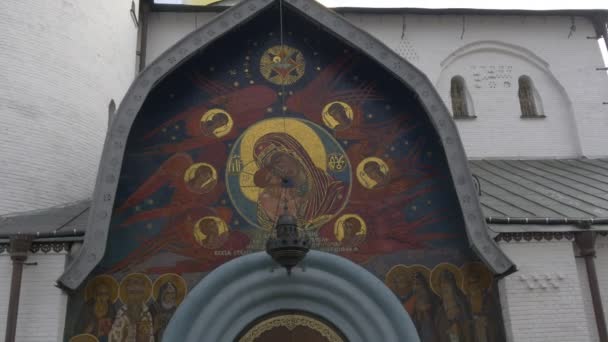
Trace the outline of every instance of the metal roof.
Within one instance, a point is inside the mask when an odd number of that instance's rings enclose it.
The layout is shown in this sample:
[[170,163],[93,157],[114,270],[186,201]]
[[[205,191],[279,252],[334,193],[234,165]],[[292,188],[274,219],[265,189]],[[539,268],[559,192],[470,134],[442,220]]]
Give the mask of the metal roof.
[[608,159],[568,159],[564,160],[484,160],[470,161],[471,171],[480,183],[480,201],[482,205],[482,209],[486,217],[573,218],[585,219],[590,218],[608,218]]
[[44,209],[24,212],[14,213],[7,215],[0,216],[0,238],[16,234],[31,234],[48,237],[52,236],[81,235],[85,232],[87,224],[89,208],[91,203],[89,199]]
[[[480,200],[484,215],[489,218],[568,218],[575,219],[608,218],[608,159],[558,159],[553,160],[474,160],[469,162],[474,177],[480,182]],[[16,213],[0,216],[0,236],[7,236],[13,234],[32,234],[47,235],[81,234],[85,232],[91,200],[89,199],[40,210]],[[532,231],[547,230],[565,231],[573,229],[570,224],[549,227],[541,225],[532,224],[523,229]],[[496,224],[490,224],[491,229],[501,231],[505,229],[510,231],[514,228]]]

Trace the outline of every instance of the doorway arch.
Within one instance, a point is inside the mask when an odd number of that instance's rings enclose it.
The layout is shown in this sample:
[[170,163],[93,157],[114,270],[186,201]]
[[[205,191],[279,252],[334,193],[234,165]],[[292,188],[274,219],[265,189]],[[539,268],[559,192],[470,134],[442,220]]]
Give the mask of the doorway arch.
[[277,266],[265,252],[254,253],[233,260],[213,271],[191,290],[170,321],[163,339],[169,341],[233,341],[245,330],[260,318],[281,310],[303,311],[330,322],[350,342],[384,341],[389,342],[419,342],[417,332],[410,318],[397,298],[379,279],[363,268],[340,256],[312,250],[304,260],[301,267],[295,268],[289,277],[285,270]]

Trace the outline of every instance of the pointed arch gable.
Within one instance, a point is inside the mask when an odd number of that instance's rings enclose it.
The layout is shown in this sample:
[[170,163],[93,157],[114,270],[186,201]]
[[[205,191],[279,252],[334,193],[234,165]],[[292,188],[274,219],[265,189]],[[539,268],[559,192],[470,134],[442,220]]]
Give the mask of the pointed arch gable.
[[[152,90],[165,76],[220,37],[251,19],[273,4],[277,0],[246,0],[220,14],[210,22],[178,42],[147,67],[135,80],[125,96],[107,134],[97,179],[85,242],[78,255],[59,280],[60,285],[70,289],[76,289],[104,256],[114,201],[126,143],[131,127],[146,98]],[[455,126],[445,105],[426,76],[382,43],[332,11],[311,0],[283,0],[285,5],[323,28],[349,45],[361,51],[388,71],[417,95],[441,141],[462,213],[469,242],[475,252],[496,274],[505,274],[514,270],[514,266],[489,235],[473,183],[463,146]]]

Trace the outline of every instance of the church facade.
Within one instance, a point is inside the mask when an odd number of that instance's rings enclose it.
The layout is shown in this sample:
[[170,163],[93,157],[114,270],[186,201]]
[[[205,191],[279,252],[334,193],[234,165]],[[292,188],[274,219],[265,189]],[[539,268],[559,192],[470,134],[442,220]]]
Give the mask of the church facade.
[[[156,57],[135,79],[110,120],[92,200],[37,211],[3,216],[3,267],[14,274],[6,296],[6,337],[36,341],[36,333],[27,328],[28,300],[45,297],[59,314],[49,325],[57,341],[274,341],[288,338],[298,341],[543,341],[604,341],[606,326],[603,316],[605,257],[603,230],[608,221],[606,138],[597,126],[606,120],[601,88],[608,80],[602,70],[569,69],[581,46],[603,66],[594,36],[606,35],[606,24],[594,12],[530,16],[508,12],[502,16],[485,14],[377,13],[349,9],[337,13],[309,0],[247,0],[219,12],[175,12],[145,3],[139,14],[145,60]],[[267,254],[269,240],[279,237],[276,228],[287,219],[310,251],[297,266],[285,270]],[[551,60],[528,44],[511,22],[552,33],[568,24],[563,51]],[[438,36],[460,25],[460,41],[433,43],[430,25]],[[27,267],[43,268],[55,271],[34,276]],[[38,284],[51,292],[28,291],[28,286]],[[504,30],[504,40],[489,39],[493,32]],[[57,276],[57,289],[41,278]],[[564,77],[561,67],[578,78]],[[482,33],[476,25],[490,27]]]

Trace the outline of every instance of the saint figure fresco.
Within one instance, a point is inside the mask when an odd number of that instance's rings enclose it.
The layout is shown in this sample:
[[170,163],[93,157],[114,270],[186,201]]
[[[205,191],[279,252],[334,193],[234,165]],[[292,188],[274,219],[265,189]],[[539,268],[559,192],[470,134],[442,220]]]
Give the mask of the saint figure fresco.
[[176,274],[162,274],[155,282],[153,288],[153,296],[155,300],[154,304],[151,309],[153,318],[154,334],[155,342],[161,342],[164,331],[171,318],[175,312],[178,306],[185,297],[187,290],[187,286],[185,280],[180,276]]
[[152,284],[145,274],[135,273],[129,275],[121,282],[120,289],[120,298],[124,305],[119,309],[109,335],[109,342],[154,342],[153,319],[147,303],[150,297],[152,289]]
[[81,333],[92,335],[96,337],[102,342],[106,341],[116,315],[116,311],[114,307],[114,303],[117,299],[118,295],[118,284],[111,276],[101,275],[90,280],[87,284],[85,291],[86,295],[86,299],[84,311],[81,315],[83,326],[79,329]]
[[450,342],[475,342],[472,326],[472,317],[467,299],[461,290],[462,276],[459,269],[453,265],[447,264],[441,264],[435,267],[432,274],[433,288],[440,298],[441,308],[445,317],[445,323],[438,326],[440,333]]

